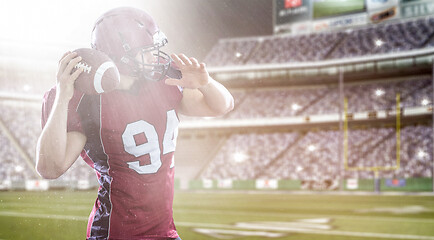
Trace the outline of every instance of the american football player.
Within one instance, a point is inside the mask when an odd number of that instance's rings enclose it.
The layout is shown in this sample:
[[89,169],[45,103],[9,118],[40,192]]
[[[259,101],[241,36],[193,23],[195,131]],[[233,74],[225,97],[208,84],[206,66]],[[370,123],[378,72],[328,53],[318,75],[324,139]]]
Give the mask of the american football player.
[[75,52],[66,52],[59,62],[56,85],[44,95],[42,113],[42,122],[43,130],[38,140],[36,169],[42,177],[49,179],[57,178],[67,171],[80,155],[96,172],[99,184],[98,195],[89,218],[87,230],[87,239],[180,239],[174,224],[172,205],[174,193],[174,154],[179,121],[178,114],[193,116],[222,116],[233,109],[233,98],[227,89],[209,76],[205,64],[181,54],[168,55],[160,49],[167,44],[168,40],[149,14],[139,9],[126,7],[111,10],[102,15],[96,22],[92,34],[92,47],[107,54],[115,63],[121,75],[120,85],[116,90],[98,95],[87,95],[74,89],[74,82],[81,73],[83,69],[72,69],[81,59]]

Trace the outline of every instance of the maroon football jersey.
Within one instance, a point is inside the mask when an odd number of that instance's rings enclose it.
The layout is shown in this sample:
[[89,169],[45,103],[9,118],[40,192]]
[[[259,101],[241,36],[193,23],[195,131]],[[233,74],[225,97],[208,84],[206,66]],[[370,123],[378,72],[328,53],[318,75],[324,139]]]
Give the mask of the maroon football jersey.
[[[79,131],[86,135],[87,141],[81,155],[88,164],[95,169],[99,184],[98,196],[89,218],[87,233],[87,239],[155,239],[174,238],[178,237],[173,219],[172,207],[174,192],[174,164],[173,160],[178,126],[179,122],[176,111],[182,98],[182,93],[178,87],[168,86],[163,82],[137,81],[130,90],[118,90],[100,95],[85,95],[76,91],[69,104],[68,111],[68,131]],[[42,118],[42,125],[45,125],[55,97],[55,87],[44,95]]]

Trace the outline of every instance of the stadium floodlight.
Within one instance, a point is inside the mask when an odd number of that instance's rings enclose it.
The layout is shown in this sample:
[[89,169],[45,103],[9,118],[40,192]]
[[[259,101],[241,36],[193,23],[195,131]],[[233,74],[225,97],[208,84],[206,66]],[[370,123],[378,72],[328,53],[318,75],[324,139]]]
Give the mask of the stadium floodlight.
[[375,90],[375,94],[378,98],[379,97],[385,94],[385,91],[382,89],[377,89]]
[[233,159],[235,163],[241,163],[247,160],[248,156],[245,153],[241,152],[237,152],[233,154]]
[[424,150],[420,149],[419,149],[417,153],[418,158],[421,159],[422,159],[428,156],[428,155]]
[[380,47],[385,43],[380,39],[376,39],[375,41],[375,45],[378,47]]
[[23,89],[26,93],[27,92],[31,90],[31,86],[29,84],[25,84],[23,87]]
[[292,110],[296,111],[300,109],[302,107],[296,103],[293,103],[291,107],[292,109]]
[[239,58],[243,55],[239,52],[236,52],[235,54],[236,58]]
[[23,171],[24,169],[21,165],[17,165],[16,167],[15,165],[15,172],[19,172],[18,173]]
[[421,100],[421,104],[424,106],[426,106],[431,102],[427,99],[425,98]]
[[312,152],[316,150],[316,146],[314,145],[309,145],[307,149],[308,149],[308,151]]

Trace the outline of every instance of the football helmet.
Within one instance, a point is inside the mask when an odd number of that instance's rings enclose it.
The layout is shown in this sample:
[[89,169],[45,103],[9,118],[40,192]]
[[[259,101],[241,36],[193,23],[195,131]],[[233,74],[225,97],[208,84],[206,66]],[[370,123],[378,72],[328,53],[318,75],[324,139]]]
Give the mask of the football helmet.
[[103,14],[96,22],[93,29],[91,39],[91,47],[107,54],[116,64],[120,73],[142,79],[157,81],[163,79],[169,72],[174,72],[170,67],[172,61],[169,55],[159,49],[168,43],[166,36],[159,28],[151,16],[142,10],[130,7],[119,7],[111,10]]

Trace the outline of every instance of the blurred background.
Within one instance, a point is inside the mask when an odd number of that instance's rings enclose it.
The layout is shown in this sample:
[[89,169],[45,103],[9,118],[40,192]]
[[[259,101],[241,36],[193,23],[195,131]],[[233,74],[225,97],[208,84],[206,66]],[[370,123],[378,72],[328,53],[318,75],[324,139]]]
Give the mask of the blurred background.
[[[160,27],[168,37],[169,41],[166,51],[177,53],[184,53],[202,60],[219,38],[239,36],[266,35],[272,34],[271,2],[262,0],[216,1],[217,0],[205,1],[194,0],[188,1],[141,1],[137,0],[117,1],[104,1],[100,0],[90,1],[79,1],[61,2],[49,0],[33,1],[19,0],[11,2],[2,2],[0,10],[0,28],[3,33],[1,37],[1,57],[2,67],[18,64],[19,68],[27,67],[47,71],[55,69],[58,61],[65,51],[85,47],[90,47],[90,36],[96,19],[105,12],[115,7],[124,6],[130,6],[142,8],[152,15]],[[41,83],[42,79],[40,77],[37,82]],[[29,91],[30,84],[25,88]]]
[[[341,194],[345,195],[420,194],[429,196],[422,205],[422,214],[413,222],[422,221],[427,230],[403,230],[402,234],[434,235],[433,207],[433,109],[434,2],[429,0],[270,0],[106,1],[98,0],[86,1],[14,0],[0,3],[0,175],[0,198],[26,190],[75,191],[90,191],[95,196],[97,183],[94,171],[82,161],[78,161],[58,180],[42,180],[34,170],[36,141],[41,131],[40,122],[42,95],[54,85],[58,59],[67,51],[90,46],[90,33],[95,20],[105,11],[118,6],[133,6],[149,11],[169,40],[166,52],[184,53],[207,63],[210,74],[229,89],[235,98],[235,109],[226,116],[218,118],[195,118],[180,116],[181,121],[176,152],[176,188],[182,200],[186,191],[237,192],[259,191],[256,196],[274,193],[275,199],[263,198],[269,201],[285,198],[286,194]],[[191,235],[191,239],[200,239],[203,234],[211,236],[234,234],[230,232],[203,230]],[[19,216],[12,212],[5,206],[0,216]],[[194,232],[188,223],[183,221],[184,233]],[[403,237],[379,234],[370,239]],[[402,200],[398,208],[404,208],[411,203]],[[275,211],[286,209],[285,200]],[[377,199],[364,206],[377,206]],[[338,197],[330,201],[343,201],[346,197]],[[413,236],[407,239],[433,239]],[[259,203],[251,209],[261,209]],[[228,203],[227,209],[237,204]]]

